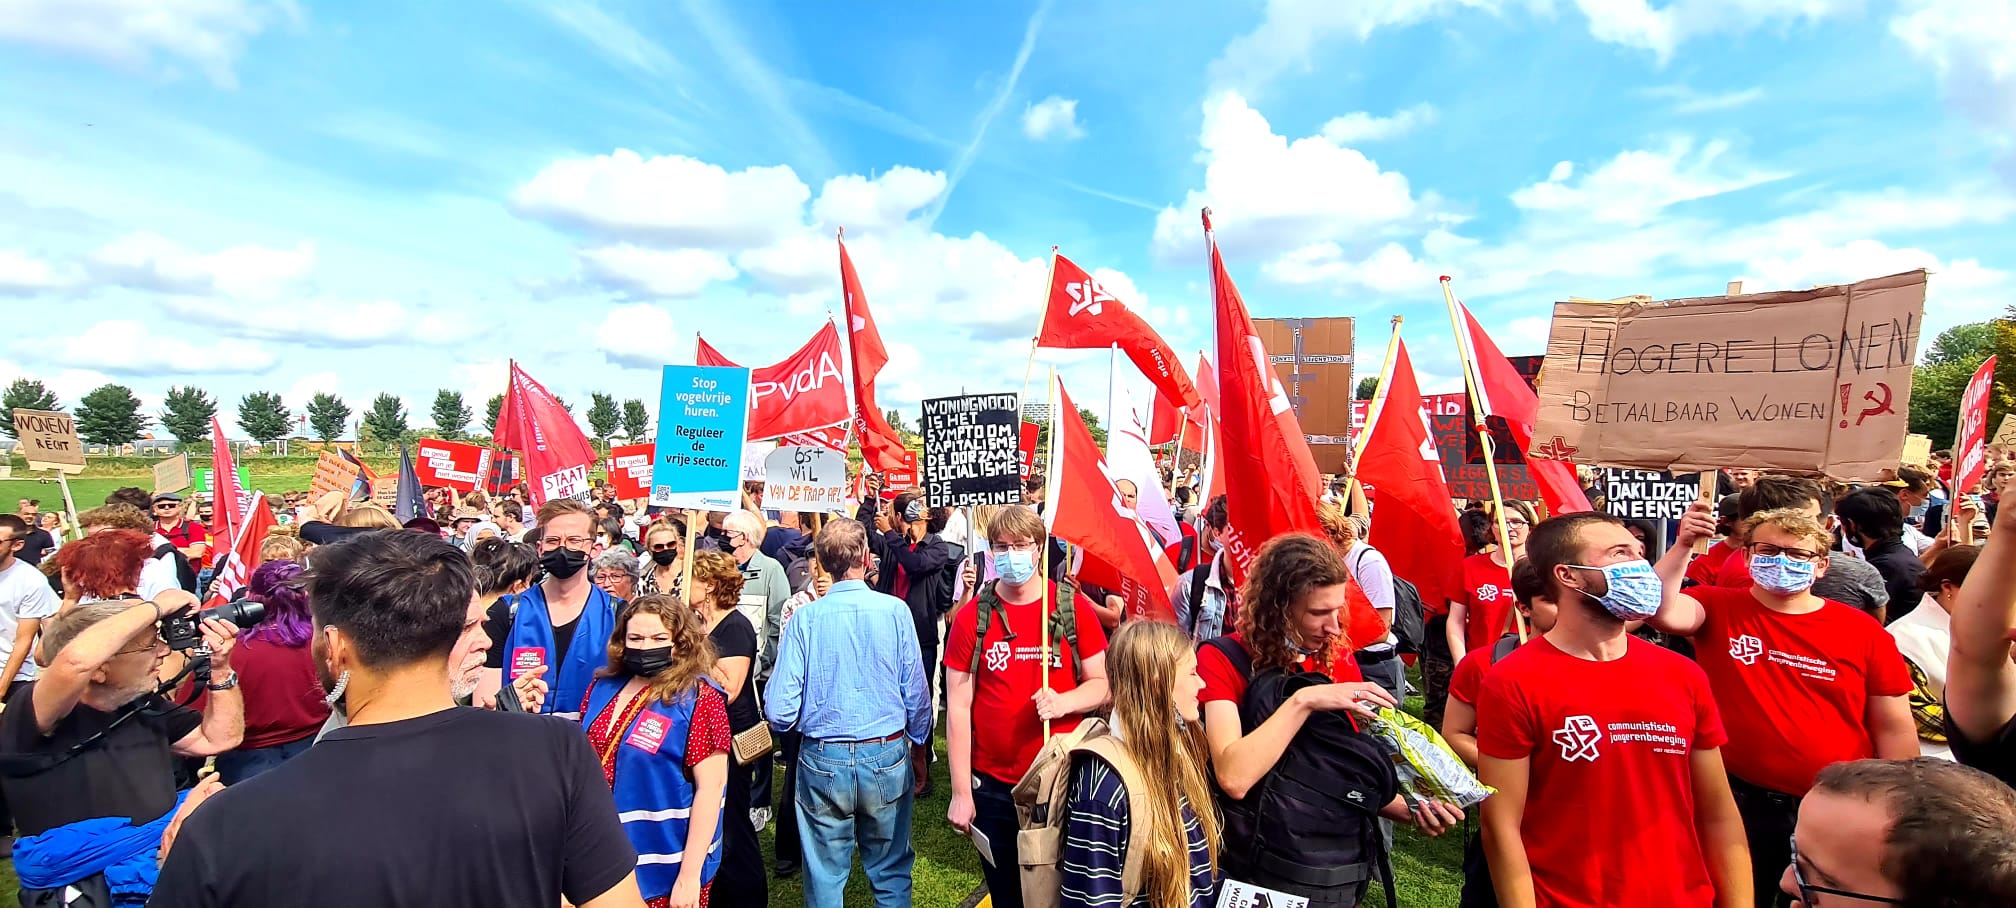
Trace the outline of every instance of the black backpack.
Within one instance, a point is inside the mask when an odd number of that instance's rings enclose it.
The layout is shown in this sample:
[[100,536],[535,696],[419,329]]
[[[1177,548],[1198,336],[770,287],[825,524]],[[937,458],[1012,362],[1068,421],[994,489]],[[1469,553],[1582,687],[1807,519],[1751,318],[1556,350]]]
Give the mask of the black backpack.
[[155,549],[151,558],[158,559],[165,555],[173,555],[179,586],[192,594],[201,595],[198,589],[198,575],[188,558],[170,543],[165,543]]
[[[1426,636],[1426,624],[1425,605],[1417,587],[1394,572],[1392,576],[1394,605],[1391,629],[1398,641],[1397,648],[1400,653],[1422,654]],[[1362,561],[1364,551],[1361,547],[1357,561]],[[1354,575],[1357,565],[1354,561]]]
[[[1347,714],[1315,711],[1308,717],[1278,761],[1241,800],[1219,793],[1218,801],[1224,820],[1222,867],[1226,878],[1310,899],[1311,908],[1359,905],[1375,876],[1383,882],[1388,906],[1398,906],[1388,852],[1378,822],[1378,813],[1400,790],[1391,756],[1369,736],[1357,730]],[[1205,642],[1223,653],[1241,675],[1250,678],[1240,710],[1243,731],[1250,733],[1274,714],[1298,689],[1332,682],[1321,672],[1269,670],[1254,674],[1246,647],[1227,636]]]

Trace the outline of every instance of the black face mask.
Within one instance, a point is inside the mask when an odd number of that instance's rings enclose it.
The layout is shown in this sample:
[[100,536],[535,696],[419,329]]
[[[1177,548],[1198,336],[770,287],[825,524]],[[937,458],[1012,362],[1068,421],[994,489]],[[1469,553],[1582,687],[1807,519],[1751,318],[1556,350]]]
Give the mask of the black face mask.
[[572,577],[585,568],[589,561],[587,553],[562,546],[546,553],[541,558],[540,564],[549,575],[564,580]]
[[660,566],[669,566],[677,560],[678,554],[677,550],[667,550],[650,552],[651,561]]
[[622,661],[623,669],[632,675],[649,677],[661,672],[673,665],[671,646],[643,649],[634,649],[626,648]]

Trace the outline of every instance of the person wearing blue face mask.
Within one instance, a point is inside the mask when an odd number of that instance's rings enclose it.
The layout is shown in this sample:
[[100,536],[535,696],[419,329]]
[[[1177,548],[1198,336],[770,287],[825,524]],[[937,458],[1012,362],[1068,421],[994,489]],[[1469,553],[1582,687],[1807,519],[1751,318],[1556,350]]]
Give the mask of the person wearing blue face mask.
[[1827,550],[1832,535],[1806,512],[1788,508],[1758,512],[1747,522],[1745,556],[1753,584],[1747,588],[1696,587],[1681,595],[1678,590],[1693,543],[1708,536],[1707,506],[1697,503],[1683,519],[1676,542],[1658,568],[1670,594],[1650,623],[1660,631],[1691,638],[1728,725],[1727,766],[1752,853],[1754,892],[1759,906],[1782,902],[1777,878],[1790,857],[1788,844],[1801,801],[1822,769],[1837,762],[1870,758],[1909,759],[1919,756],[1917,731],[1907,700],[1914,683],[1892,637],[1868,614],[1813,594],[1812,587],[1828,570]]

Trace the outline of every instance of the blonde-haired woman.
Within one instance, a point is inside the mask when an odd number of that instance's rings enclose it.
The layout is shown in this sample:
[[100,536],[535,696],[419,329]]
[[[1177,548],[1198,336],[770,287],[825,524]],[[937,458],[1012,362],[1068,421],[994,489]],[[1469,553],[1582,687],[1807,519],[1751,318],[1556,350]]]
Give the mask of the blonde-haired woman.
[[[1143,621],[1123,623],[1105,652],[1112,702],[1112,733],[1139,776],[1150,785],[1146,792],[1130,792],[1113,767],[1096,755],[1080,754],[1073,764],[1061,863],[1063,903],[1206,908],[1214,903],[1221,828],[1206,779],[1207,745],[1200,716],[1199,695],[1203,687],[1191,641],[1176,625]],[[1142,824],[1146,853],[1141,856],[1139,891],[1123,891],[1123,874],[1134,824]],[[1146,805],[1145,815],[1133,816],[1130,803]]]
[[582,721],[612,789],[618,813],[633,818],[622,825],[638,855],[637,882],[650,908],[690,908],[709,905],[709,888],[720,861],[722,808],[732,744],[724,696],[711,679],[716,657],[704,628],[692,611],[670,595],[650,594],[628,603],[617,617],[618,634],[608,644],[608,666],[598,671],[582,706]]

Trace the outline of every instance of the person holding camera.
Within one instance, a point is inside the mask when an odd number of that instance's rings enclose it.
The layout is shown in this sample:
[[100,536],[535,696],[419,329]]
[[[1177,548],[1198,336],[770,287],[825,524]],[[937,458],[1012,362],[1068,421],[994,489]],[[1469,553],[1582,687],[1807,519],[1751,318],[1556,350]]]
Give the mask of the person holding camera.
[[[131,598],[79,604],[46,625],[38,655],[45,667],[36,679],[14,684],[0,713],[0,786],[21,830],[15,857],[24,906],[65,904],[65,888],[100,893],[107,905],[113,893],[147,894],[162,836],[179,805],[173,768],[176,757],[209,757],[235,749],[243,735],[243,703],[230,659],[239,629],[230,622],[191,614],[196,598],[177,589],[152,602]],[[198,626],[209,664],[208,704],[201,714],[164,699],[159,671],[171,647]]]

